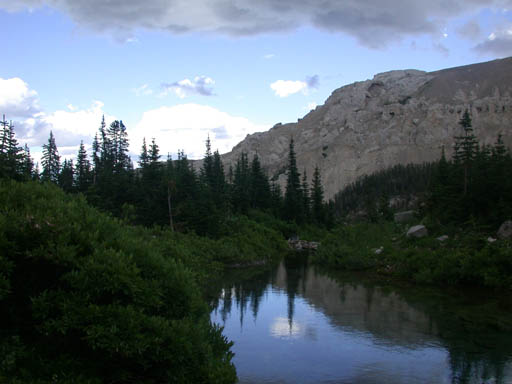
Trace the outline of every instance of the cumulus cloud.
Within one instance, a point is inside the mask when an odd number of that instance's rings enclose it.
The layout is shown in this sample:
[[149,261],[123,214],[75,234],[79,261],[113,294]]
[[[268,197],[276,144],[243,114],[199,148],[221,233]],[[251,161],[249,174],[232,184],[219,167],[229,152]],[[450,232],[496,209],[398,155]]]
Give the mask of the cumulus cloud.
[[25,118],[30,117],[39,112],[40,108],[38,104],[38,96],[36,91],[29,88],[28,84],[21,79],[16,77],[17,78],[6,79],[0,78],[0,113],[4,114],[12,118],[17,117]]
[[193,95],[212,96],[214,95],[212,86],[215,84],[214,80],[208,77],[204,76],[197,76],[192,80],[187,78],[176,82],[170,83],[163,83],[162,85],[163,91],[162,95],[166,95],[170,92],[174,93],[177,96],[182,99],[188,96]]
[[310,26],[333,32],[340,32],[352,36],[365,46],[373,48],[380,48],[393,41],[399,40],[406,36],[426,34],[438,36],[447,22],[451,19],[471,10],[477,12],[484,7],[499,10],[512,7],[512,0],[434,0],[430,1],[416,0],[365,0],[323,0],[320,7],[317,0],[263,0],[255,2],[251,0],[228,1],[224,0],[147,0],[143,2],[136,0],[115,1],[91,0],[0,0],[0,7],[14,11],[23,8],[32,8],[45,5],[66,13],[79,25],[99,32],[108,33],[117,38],[127,40],[133,37],[137,29],[148,29],[165,30],[175,33],[198,32],[242,36],[293,30],[301,27]]
[[64,109],[48,113],[40,108],[38,95],[36,91],[30,88],[28,84],[20,78],[4,79],[0,78],[0,113],[5,114],[7,119],[13,120],[16,136],[20,143],[26,143],[31,147],[39,147],[47,141],[50,130],[52,130],[60,147],[76,146],[82,140],[89,143],[98,129],[103,114],[108,121],[115,119],[103,112],[103,103],[95,100],[89,108],[81,109],[69,103]]
[[129,129],[131,148],[141,148],[143,136],[147,139],[155,138],[162,154],[176,154],[179,149],[183,149],[189,158],[201,158],[205,150],[205,141],[209,133],[212,143],[212,149],[218,149],[220,153],[228,152],[247,135],[255,132],[267,130],[269,126],[256,124],[243,117],[233,116],[210,106],[189,103],[172,106],[166,106],[145,112],[140,121],[134,129]]
[[475,47],[476,51],[482,54],[489,54],[504,57],[512,55],[512,23],[505,26],[503,26],[494,32],[490,34],[486,40]]
[[311,89],[317,89],[319,84],[319,79],[318,75],[313,75],[315,76],[307,77],[305,81],[278,80],[270,84],[270,88],[274,91],[276,95],[282,98],[287,97],[293,94],[300,93],[307,95]]

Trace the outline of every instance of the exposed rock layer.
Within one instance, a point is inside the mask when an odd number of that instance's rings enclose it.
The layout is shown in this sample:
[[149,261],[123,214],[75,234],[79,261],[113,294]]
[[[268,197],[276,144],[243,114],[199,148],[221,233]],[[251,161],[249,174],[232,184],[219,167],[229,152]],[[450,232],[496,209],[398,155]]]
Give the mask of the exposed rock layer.
[[458,123],[466,107],[471,112],[475,133],[482,143],[493,144],[496,140],[498,133],[502,133],[505,143],[512,146],[512,58],[447,69],[429,73],[416,70],[400,70],[377,74],[373,79],[354,83],[335,90],[322,106],[318,107],[296,123],[278,124],[268,131],[248,136],[223,157],[226,167],[234,163],[242,151],[248,152],[250,159],[257,152],[270,177],[276,178],[284,185],[289,140],[294,137],[299,171],[305,169],[310,178],[316,165],[320,167],[327,199],[333,197],[335,193],[358,177],[400,163],[420,163],[439,159],[443,145],[449,157],[454,137],[461,134],[461,128]]

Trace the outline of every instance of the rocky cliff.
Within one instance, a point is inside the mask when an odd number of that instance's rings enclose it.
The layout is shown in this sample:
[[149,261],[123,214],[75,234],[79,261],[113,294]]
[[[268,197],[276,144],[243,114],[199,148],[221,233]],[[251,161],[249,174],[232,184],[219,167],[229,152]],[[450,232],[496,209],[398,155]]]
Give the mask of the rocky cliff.
[[512,58],[430,72],[415,70],[399,70],[377,74],[373,79],[354,83],[335,90],[325,103],[309,113],[296,123],[277,124],[269,131],[250,135],[222,157],[226,167],[234,163],[242,151],[248,152],[250,159],[257,152],[270,177],[274,177],[284,185],[289,142],[294,137],[299,171],[305,169],[310,178],[316,165],[320,166],[327,199],[333,197],[335,193],[360,176],[400,163],[419,163],[439,159],[443,145],[450,156],[454,136],[462,133],[458,122],[466,108],[471,112],[475,133],[481,142],[490,144],[496,141],[498,133],[502,133],[505,143],[512,146]]

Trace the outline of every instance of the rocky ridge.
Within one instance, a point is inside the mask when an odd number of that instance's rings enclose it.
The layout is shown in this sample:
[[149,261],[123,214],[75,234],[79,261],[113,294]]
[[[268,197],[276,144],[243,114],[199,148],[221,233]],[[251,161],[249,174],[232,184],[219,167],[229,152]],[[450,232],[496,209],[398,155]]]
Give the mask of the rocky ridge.
[[458,122],[466,108],[471,112],[475,133],[482,143],[493,144],[500,132],[508,146],[512,146],[512,58],[430,72],[415,70],[396,70],[375,75],[373,79],[354,83],[335,90],[323,105],[310,112],[296,123],[277,124],[268,131],[249,135],[230,152],[222,156],[225,166],[233,165],[242,151],[247,152],[250,159],[257,152],[270,177],[284,185],[286,177],[285,172],[290,138],[294,137],[298,166],[301,173],[305,168],[310,178],[316,165],[320,168],[327,198],[332,198],[336,192],[359,177],[396,164],[419,163],[439,159],[443,145],[450,156],[454,136],[462,133]]

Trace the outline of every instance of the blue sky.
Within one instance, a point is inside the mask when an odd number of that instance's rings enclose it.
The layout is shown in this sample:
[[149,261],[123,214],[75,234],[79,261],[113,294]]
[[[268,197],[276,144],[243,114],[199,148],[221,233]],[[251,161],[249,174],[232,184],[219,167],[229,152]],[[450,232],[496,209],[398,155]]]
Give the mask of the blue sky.
[[446,0],[442,1],[388,0],[263,0],[256,2],[245,0],[144,0],[107,1],[95,0],[0,0],[1,42],[4,58],[0,62],[0,113],[14,121],[19,142],[28,143],[36,160],[52,129],[62,156],[75,156],[80,140],[89,146],[104,114],[108,123],[114,119],[122,119],[128,129],[133,159],[139,151],[143,137],[156,139],[163,153],[184,149],[192,158],[200,157],[204,151],[204,141],[209,133],[214,147],[225,153],[248,134],[268,129],[278,122],[293,122],[324,101],[336,88],[357,81],[362,81],[387,70],[415,68],[428,71],[500,58],[512,55],[512,0]]

